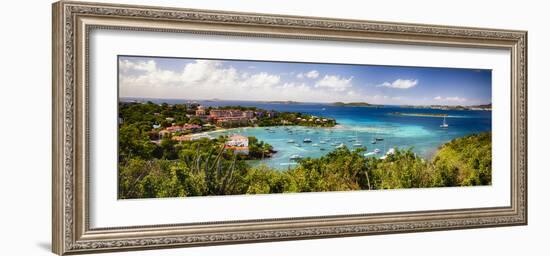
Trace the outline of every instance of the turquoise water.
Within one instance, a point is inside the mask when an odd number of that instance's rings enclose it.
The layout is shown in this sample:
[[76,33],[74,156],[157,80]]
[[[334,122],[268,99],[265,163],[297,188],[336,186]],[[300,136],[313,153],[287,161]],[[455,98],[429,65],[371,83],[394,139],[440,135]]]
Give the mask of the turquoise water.
[[[420,109],[408,108],[397,106],[386,106],[378,108],[368,107],[351,107],[333,106],[329,104],[309,103],[286,104],[239,101],[197,101],[206,106],[224,106],[231,105],[252,106],[268,110],[299,112],[336,119],[338,126],[333,128],[318,128],[293,126],[285,127],[272,127],[268,130],[264,127],[231,129],[226,131],[218,131],[209,133],[214,136],[225,134],[239,134],[247,136],[253,136],[272,145],[277,152],[272,158],[256,161],[250,164],[263,163],[275,168],[284,169],[291,167],[297,163],[289,158],[293,155],[299,155],[303,157],[320,157],[335,149],[338,145],[343,144],[352,149],[357,147],[353,145],[358,143],[369,152],[378,149],[382,152],[375,156],[381,156],[391,148],[411,148],[417,154],[426,159],[430,159],[436,151],[439,146],[455,138],[485,131],[491,131],[491,111],[450,110]],[[440,127],[443,121],[443,117],[411,116],[393,115],[392,112],[409,113],[447,114],[446,123],[450,126],[446,129]],[[161,100],[168,103],[182,103],[188,101],[176,100]],[[304,138],[310,138],[312,143],[303,143]],[[375,137],[384,139],[371,144]],[[293,143],[288,142],[293,139]]]

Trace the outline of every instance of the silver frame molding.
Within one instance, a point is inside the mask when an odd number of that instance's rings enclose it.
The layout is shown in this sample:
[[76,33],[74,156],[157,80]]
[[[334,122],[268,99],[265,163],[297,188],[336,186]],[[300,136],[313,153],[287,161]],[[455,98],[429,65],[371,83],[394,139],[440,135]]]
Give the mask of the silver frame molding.
[[[243,243],[365,235],[520,225],[527,225],[527,31],[520,31],[352,20],[199,10],[61,1],[53,4],[53,86],[52,90],[53,104],[52,164],[53,174],[52,186],[53,206],[52,251],[60,255],[90,252]],[[87,182],[88,168],[88,46],[89,32],[95,29],[103,29],[214,34],[275,38],[291,38],[309,40],[335,40],[346,41],[504,49],[511,51],[511,162],[511,205],[506,207],[370,214],[220,222],[193,224],[176,224],[157,226],[123,227],[104,229],[93,229],[89,227]]]

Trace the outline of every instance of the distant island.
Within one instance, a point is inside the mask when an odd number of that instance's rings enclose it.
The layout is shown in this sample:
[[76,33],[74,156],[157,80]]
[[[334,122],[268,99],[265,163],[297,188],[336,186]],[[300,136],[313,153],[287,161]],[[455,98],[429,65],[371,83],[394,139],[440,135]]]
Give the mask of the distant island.
[[378,106],[380,105],[375,105],[365,102],[352,102],[348,103],[340,102],[335,102],[331,104],[334,106],[341,106],[358,107],[371,107]]
[[427,109],[451,110],[472,110],[491,111],[492,109],[492,104],[490,103],[488,104],[476,105],[468,106],[464,106],[458,105],[454,106],[446,105],[402,105],[399,107],[406,108]]

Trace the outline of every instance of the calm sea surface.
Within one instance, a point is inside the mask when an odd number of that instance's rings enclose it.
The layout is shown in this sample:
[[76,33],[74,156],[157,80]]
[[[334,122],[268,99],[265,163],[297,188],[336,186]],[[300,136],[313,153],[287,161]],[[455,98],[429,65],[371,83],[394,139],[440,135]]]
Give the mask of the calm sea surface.
[[[273,127],[268,130],[264,127],[252,128],[241,128],[209,133],[213,136],[225,134],[241,134],[247,136],[254,136],[272,145],[277,152],[272,158],[253,162],[251,164],[265,163],[269,166],[281,169],[286,169],[296,164],[289,158],[293,155],[299,155],[303,157],[319,157],[328,153],[342,143],[349,148],[357,148],[359,143],[370,152],[378,149],[382,152],[377,155],[381,156],[391,148],[411,148],[414,152],[427,159],[431,158],[439,146],[455,138],[485,131],[491,131],[491,111],[474,111],[419,109],[394,106],[386,106],[378,108],[370,107],[351,107],[333,106],[329,104],[313,103],[286,104],[282,103],[270,103],[243,101],[196,101],[205,106],[226,106],[230,105],[251,106],[267,110],[308,113],[312,115],[335,118],[339,126],[335,128],[317,128],[293,126],[289,127]],[[392,115],[391,112],[410,113],[447,114],[446,123],[450,126],[446,129],[439,128],[443,121],[442,117]],[[186,103],[186,100],[146,99],[156,103],[165,102],[171,104]],[[372,144],[373,138],[383,138],[383,140]],[[304,138],[312,139],[312,143],[303,143]]]

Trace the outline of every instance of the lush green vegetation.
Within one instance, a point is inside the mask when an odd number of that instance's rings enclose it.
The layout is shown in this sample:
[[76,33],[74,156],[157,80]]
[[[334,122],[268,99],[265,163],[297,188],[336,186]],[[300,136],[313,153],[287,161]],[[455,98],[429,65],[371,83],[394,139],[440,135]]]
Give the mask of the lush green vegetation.
[[439,178],[438,184],[442,186],[454,186],[458,185],[462,186],[481,185],[491,184],[492,156],[491,133],[481,133],[483,134],[468,136],[460,139],[456,139],[444,145],[438,152],[433,161],[434,168],[442,175]]
[[[295,168],[281,171],[262,166],[250,167],[245,160],[246,158],[223,148],[225,138],[221,137],[213,140],[204,139],[186,142],[176,142],[166,139],[157,145],[148,140],[147,134],[133,124],[120,127],[119,186],[119,198],[139,198],[250,194],[334,191],[407,188],[445,187],[454,186],[485,185],[491,184],[491,133],[484,133],[456,139],[442,146],[431,161],[427,161],[415,155],[410,149],[399,150],[385,159],[365,158],[361,149],[351,150],[344,148],[335,150],[320,158],[306,158],[300,161]],[[272,149],[269,145],[258,141],[254,138],[249,140],[251,154],[263,156]]]
[[145,103],[119,103],[119,115],[124,123],[133,124],[151,131],[152,124],[158,124],[165,128],[173,125],[171,124],[181,125],[188,123],[196,122],[198,121],[188,117],[187,115],[195,113],[196,106],[191,105],[189,106],[182,104],[171,105],[167,104],[155,104],[151,102]]

